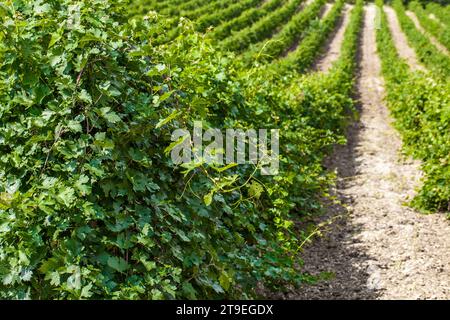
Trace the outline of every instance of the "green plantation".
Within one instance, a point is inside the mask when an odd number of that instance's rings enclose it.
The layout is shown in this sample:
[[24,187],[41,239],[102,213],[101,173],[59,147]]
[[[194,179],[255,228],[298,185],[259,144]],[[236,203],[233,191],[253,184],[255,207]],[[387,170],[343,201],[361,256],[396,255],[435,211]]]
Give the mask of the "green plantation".
[[[337,201],[330,191],[335,186],[337,173],[324,165],[337,145],[346,145],[346,127],[358,118],[358,98],[355,92],[359,71],[358,56],[364,18],[365,1],[285,0],[216,0],[212,1],[146,0],[0,0],[0,299],[243,299],[262,298],[290,287],[306,290],[322,278],[304,271],[303,254],[321,233],[321,225],[303,223],[326,212],[330,202]],[[444,4],[394,1],[388,5],[395,9],[402,29],[425,71],[413,71],[398,54],[380,1],[376,2],[379,23],[376,40],[386,89],[386,101],[403,141],[403,152],[420,161],[425,183],[408,205],[421,212],[441,214],[450,210],[450,57],[430,43],[430,34],[449,49],[450,8]],[[180,165],[171,160],[170,151],[182,141],[173,141],[171,133],[180,128],[191,132],[197,120],[206,129],[279,129],[279,174],[262,175],[259,163],[239,165],[210,163],[199,157]],[[348,16],[338,55],[328,70],[317,70],[316,65],[348,9]],[[414,11],[427,32],[419,31],[405,11]]]

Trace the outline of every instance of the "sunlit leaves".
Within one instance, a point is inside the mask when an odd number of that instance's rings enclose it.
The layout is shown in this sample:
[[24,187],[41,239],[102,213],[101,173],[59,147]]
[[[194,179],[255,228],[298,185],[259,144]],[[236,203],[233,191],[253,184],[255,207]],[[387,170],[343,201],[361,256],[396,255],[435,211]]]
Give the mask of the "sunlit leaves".
[[[295,253],[299,237],[294,231],[292,218],[320,209],[319,198],[332,179],[324,172],[322,161],[329,147],[342,140],[343,113],[351,106],[349,90],[352,85],[353,50],[346,50],[342,65],[327,77],[299,78],[297,74],[280,76],[268,70],[248,73],[234,56],[218,51],[186,21],[180,26],[181,36],[172,43],[161,46],[153,45],[157,35],[165,33],[166,21],[154,14],[128,19],[128,1],[18,0],[13,3],[3,1],[1,20],[5,32],[0,32],[0,249],[0,298],[83,299],[105,299],[239,298],[255,296],[256,283],[263,281],[267,287],[275,287],[286,281],[297,284],[303,280]],[[201,120],[211,128],[281,128],[283,141],[280,176],[260,178],[253,165],[209,165],[200,158],[179,166],[171,162],[168,152],[185,140],[171,142],[171,133],[176,129],[190,129],[194,120]],[[263,8],[268,12],[280,5],[281,1],[271,1]],[[323,91],[334,94],[323,98]],[[295,9],[291,3],[289,14]]]

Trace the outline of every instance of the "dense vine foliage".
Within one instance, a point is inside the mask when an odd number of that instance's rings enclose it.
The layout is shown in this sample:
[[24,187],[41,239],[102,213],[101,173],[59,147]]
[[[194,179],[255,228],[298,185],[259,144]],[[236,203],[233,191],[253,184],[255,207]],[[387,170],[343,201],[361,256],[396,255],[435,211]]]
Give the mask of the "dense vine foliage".
[[[188,125],[188,120],[207,118],[209,113],[221,114],[220,110],[228,110],[229,118],[238,117],[248,103],[240,92],[246,83],[234,80],[230,60],[215,51],[196,34],[186,34],[170,48],[154,48],[149,37],[159,26],[156,19],[134,20],[129,24],[121,20],[126,9],[120,2],[94,1],[84,2],[67,0],[57,3],[40,1],[4,3],[2,24],[7,27],[1,37],[1,143],[0,180],[1,202],[0,269],[2,280],[1,297],[66,298],[149,298],[235,296],[252,293],[256,280],[295,277],[292,260],[284,248],[289,236],[284,233],[289,224],[268,198],[252,201],[244,200],[251,195],[259,199],[259,185],[255,180],[243,191],[245,198],[240,200],[242,192],[216,193],[213,204],[205,205],[203,197],[197,198],[195,194],[206,194],[220,182],[223,189],[232,184],[241,184],[239,177],[247,178],[248,168],[237,170],[236,175],[218,172],[213,180],[196,168],[190,186],[194,194],[184,192],[187,186],[181,169],[177,171],[163,151],[170,143],[170,133],[173,128]],[[178,110],[182,115],[163,126],[160,121]],[[221,123],[227,118],[211,117],[211,125]],[[72,16],[73,8],[80,9],[81,16]],[[279,191],[268,189],[276,195]]]
[[[124,19],[129,13],[129,1],[27,1],[1,2],[3,31],[0,35],[0,261],[0,297],[5,298],[124,298],[128,299],[252,297],[259,282],[272,289],[284,283],[298,284],[311,279],[297,268],[301,264],[298,253],[309,232],[295,228],[293,220],[320,210],[320,200],[332,181],[332,175],[323,170],[322,161],[333,144],[343,142],[342,130],[346,112],[352,108],[350,94],[360,11],[356,11],[353,26],[346,38],[346,48],[335,70],[327,76],[301,77],[296,73],[280,75],[268,67],[255,72],[248,70],[232,55],[218,51],[186,21],[180,36],[166,45],[152,46],[156,37],[172,27],[156,14],[146,10],[129,20]],[[278,177],[260,176],[253,166],[219,167],[196,160],[184,167],[176,166],[164,152],[171,144],[171,132],[177,128],[192,128],[194,119],[202,121],[205,127],[264,128],[282,128],[281,167]],[[333,94],[322,96],[324,86]]]

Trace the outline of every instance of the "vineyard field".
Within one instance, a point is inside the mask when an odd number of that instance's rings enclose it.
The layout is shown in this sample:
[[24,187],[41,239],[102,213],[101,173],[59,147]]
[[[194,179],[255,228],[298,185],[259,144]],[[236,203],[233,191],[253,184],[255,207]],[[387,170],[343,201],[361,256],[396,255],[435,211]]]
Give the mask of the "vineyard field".
[[450,299],[450,6],[446,1],[356,0],[0,0],[0,299],[72,300],[85,299],[141,300],[304,299]]

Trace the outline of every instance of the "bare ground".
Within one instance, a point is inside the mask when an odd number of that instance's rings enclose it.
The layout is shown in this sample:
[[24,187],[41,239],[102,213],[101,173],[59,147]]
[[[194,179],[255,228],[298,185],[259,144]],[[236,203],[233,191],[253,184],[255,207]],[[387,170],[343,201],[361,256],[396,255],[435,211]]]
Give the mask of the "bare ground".
[[326,72],[330,69],[334,62],[338,59],[340,55],[340,51],[346,29],[350,20],[350,13],[353,7],[353,6],[346,4],[344,10],[337,27],[325,47],[324,53],[319,59],[314,69],[322,72]]
[[420,22],[414,12],[410,11],[405,12],[411,19],[414,23],[417,29],[422,33],[427,36],[431,43],[435,46],[443,53],[447,55],[450,55],[450,53],[445,46],[440,43],[436,38],[424,30],[425,29],[421,26]]
[[[450,225],[443,215],[423,215],[405,206],[404,202],[411,198],[420,182],[421,175],[418,163],[404,158],[400,155],[401,139],[391,125],[391,119],[384,102],[384,83],[380,73],[380,60],[376,53],[375,5],[365,6],[365,17],[360,54],[360,72],[357,85],[360,104],[360,119],[348,128],[348,145],[338,147],[326,166],[337,171],[338,179],[334,193],[342,204],[332,204],[326,215],[315,222],[332,221],[323,237],[313,242],[304,252],[304,271],[317,275],[325,272],[333,275],[330,279],[296,290],[292,289],[277,298],[297,299],[450,299]],[[411,52],[403,47],[406,42],[396,42],[404,52]],[[399,40],[398,29],[393,28],[395,38]]]
[[404,33],[403,33],[394,9],[388,6],[384,6],[384,10],[387,16],[391,33],[396,47],[399,54],[401,58],[405,59],[410,66],[414,70],[418,70],[425,71],[425,69],[418,61],[416,54],[413,49],[409,45],[407,39]]
[[334,5],[330,3],[326,3],[321,10],[319,14],[319,18],[322,19],[329,13],[333,6]]

